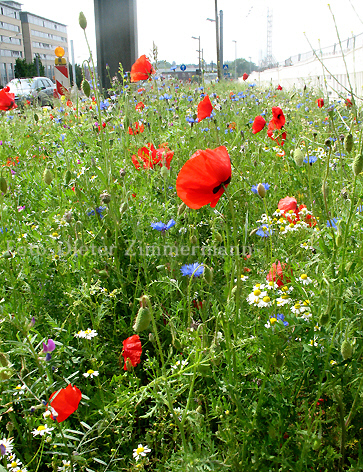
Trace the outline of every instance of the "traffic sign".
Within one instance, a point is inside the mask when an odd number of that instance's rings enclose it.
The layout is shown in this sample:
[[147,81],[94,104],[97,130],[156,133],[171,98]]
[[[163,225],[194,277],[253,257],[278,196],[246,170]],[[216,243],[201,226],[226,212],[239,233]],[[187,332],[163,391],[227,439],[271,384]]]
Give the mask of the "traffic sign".
[[186,65],[185,64],[181,64],[183,65],[180,65],[180,69],[183,71],[187,70],[186,69]]

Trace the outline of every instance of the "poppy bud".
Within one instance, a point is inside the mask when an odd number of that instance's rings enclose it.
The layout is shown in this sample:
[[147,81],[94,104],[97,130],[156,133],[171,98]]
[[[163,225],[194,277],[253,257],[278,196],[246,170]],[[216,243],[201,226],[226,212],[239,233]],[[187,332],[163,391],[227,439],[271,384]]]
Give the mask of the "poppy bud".
[[108,271],[104,270],[100,270],[99,269],[98,274],[101,279],[106,279],[110,276],[109,275]]
[[344,139],[344,144],[345,150],[349,153],[352,151],[354,143],[353,137],[351,133],[350,133],[346,135]]
[[279,350],[276,354],[275,359],[275,363],[278,368],[281,368],[283,365],[285,361],[285,359],[283,355],[282,355],[280,351]]
[[91,90],[89,82],[85,79],[83,79],[81,84],[81,88],[84,94],[89,98],[90,96]]
[[296,165],[300,167],[303,165],[304,158],[304,154],[300,148],[297,148],[293,153],[293,155]]
[[64,181],[66,185],[68,185],[71,179],[72,175],[71,171],[69,169],[65,172],[64,177]]
[[266,190],[265,186],[261,183],[259,183],[257,187],[257,191],[258,195],[262,198],[264,198],[266,194]]
[[151,320],[151,313],[148,307],[140,307],[137,314],[133,327],[134,331],[137,333],[141,332],[145,330],[149,327]]
[[223,239],[222,236],[219,232],[215,232],[214,234],[214,238],[220,243],[222,243]]
[[50,185],[54,178],[54,176],[52,172],[49,168],[46,167],[43,173],[43,181],[44,181],[46,185]]
[[123,168],[121,168],[119,172],[120,177],[123,178],[126,174],[126,170]]
[[170,173],[169,169],[165,166],[162,166],[161,169],[161,174],[164,179],[167,179],[165,178],[169,177]]
[[85,16],[83,12],[80,12],[79,17],[79,24],[82,29],[85,30],[87,26],[87,21]]
[[344,340],[341,346],[341,353],[344,360],[346,360],[352,357],[353,349],[351,345],[348,340]]
[[328,324],[328,323],[330,319],[330,314],[328,310],[326,312],[321,315],[319,320],[319,324],[323,326]]
[[328,197],[328,185],[327,181],[323,181],[322,188],[322,192],[324,199],[327,199]]
[[362,172],[363,168],[363,153],[359,154],[361,155],[356,156],[353,162],[353,172],[355,176],[357,176]]
[[184,212],[187,207],[185,203],[183,202],[179,205],[178,209],[178,213],[177,211],[178,216],[181,216]]
[[126,211],[127,207],[127,203],[125,202],[123,202],[120,206],[119,210],[121,215]]
[[4,177],[0,177],[0,189],[3,194],[6,194],[7,190],[7,182],[5,178]]
[[155,343],[155,335],[153,333],[149,333],[149,340],[151,343]]
[[193,234],[190,238],[190,243],[192,244],[196,244],[197,242],[197,237],[194,235]]
[[213,268],[209,268],[209,267],[205,265],[204,268],[204,274],[203,272],[204,277],[207,282],[207,283],[211,284],[213,280]]
[[106,204],[110,203],[111,199],[111,195],[106,191],[104,191],[100,196],[100,198],[101,202]]
[[325,142],[325,144],[327,147],[331,147],[331,140],[329,139],[328,138]]
[[313,442],[313,447],[314,451],[320,450],[319,449],[321,444],[321,440],[319,439],[315,439],[314,444]]

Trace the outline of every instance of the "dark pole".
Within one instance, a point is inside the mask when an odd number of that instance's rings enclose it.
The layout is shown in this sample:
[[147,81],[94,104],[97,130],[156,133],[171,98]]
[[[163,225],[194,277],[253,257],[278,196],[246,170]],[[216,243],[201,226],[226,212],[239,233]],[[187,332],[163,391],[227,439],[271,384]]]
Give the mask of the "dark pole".
[[121,63],[124,71],[130,71],[133,64],[136,60],[138,55],[137,19],[136,4],[136,0],[94,0],[95,21],[96,31],[97,61],[97,71],[99,79],[103,88],[108,88],[110,85],[109,75],[112,78],[119,72],[119,63]]
[[217,0],[215,0],[215,11],[216,31],[216,36],[217,56],[217,70],[218,78],[220,81],[222,77],[221,68],[220,58],[219,43],[219,30],[218,11]]
[[220,58],[221,68],[223,68],[223,62],[224,64],[223,55],[223,12],[224,11],[220,10],[219,18],[220,24]]

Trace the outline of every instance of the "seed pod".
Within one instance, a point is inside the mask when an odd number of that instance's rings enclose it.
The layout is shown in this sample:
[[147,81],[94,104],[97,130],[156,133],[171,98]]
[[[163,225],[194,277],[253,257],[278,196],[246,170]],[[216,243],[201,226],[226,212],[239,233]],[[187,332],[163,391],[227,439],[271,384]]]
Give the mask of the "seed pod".
[[322,188],[322,192],[324,199],[327,199],[328,197],[328,185],[327,181],[323,181]]
[[362,172],[363,168],[363,153],[359,154],[361,155],[356,156],[353,162],[353,172],[355,176],[357,176]]
[[71,179],[72,175],[71,171],[69,169],[65,172],[64,177],[64,181],[66,185],[68,185]]
[[83,12],[80,12],[79,17],[79,24],[82,29],[85,30],[87,26],[87,21],[85,16]]
[[352,151],[354,143],[353,137],[351,133],[350,133],[346,135],[344,139],[344,144],[345,150],[349,153]]
[[121,168],[119,172],[120,177],[123,178],[126,174],[126,170],[123,168]]
[[283,355],[282,355],[280,351],[279,351],[276,353],[275,360],[276,367],[281,368],[283,365],[285,361],[285,359]]
[[314,451],[320,450],[319,449],[321,445],[321,440],[319,439],[315,439],[314,444],[313,442],[313,447]]
[[293,154],[293,155],[296,165],[300,167],[303,165],[304,158],[304,154],[300,148],[296,148]]
[[43,181],[47,184],[45,185],[50,185],[54,178],[54,176],[51,170],[50,169],[46,167],[46,168],[43,173]]
[[197,242],[197,237],[194,235],[193,234],[190,238],[190,243],[192,244],[196,244]]
[[328,310],[325,313],[321,314],[319,321],[319,323],[322,327],[323,326],[327,325],[330,319],[330,314]]
[[352,357],[353,349],[351,345],[348,340],[344,340],[341,346],[341,353],[344,360],[346,360]]
[[0,191],[4,194],[6,194],[8,186],[7,187],[7,182],[5,178],[4,177],[0,177]]
[[88,98],[90,97],[91,89],[89,82],[85,79],[83,79],[81,84],[81,88],[83,92]]
[[141,332],[145,330],[149,327],[151,320],[151,313],[148,307],[140,307],[137,314],[133,327],[134,331],[137,333]]
[[161,174],[164,179],[168,177],[169,177],[170,173],[169,168],[168,170],[166,166],[162,166],[161,169]]

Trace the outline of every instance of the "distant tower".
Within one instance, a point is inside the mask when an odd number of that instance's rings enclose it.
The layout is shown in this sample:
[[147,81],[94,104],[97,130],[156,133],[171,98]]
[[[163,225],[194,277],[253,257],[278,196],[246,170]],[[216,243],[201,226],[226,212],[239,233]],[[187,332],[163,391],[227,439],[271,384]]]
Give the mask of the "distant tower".
[[272,12],[273,11],[268,8],[267,13],[267,47],[266,66],[271,68],[274,64],[274,59],[272,53]]

